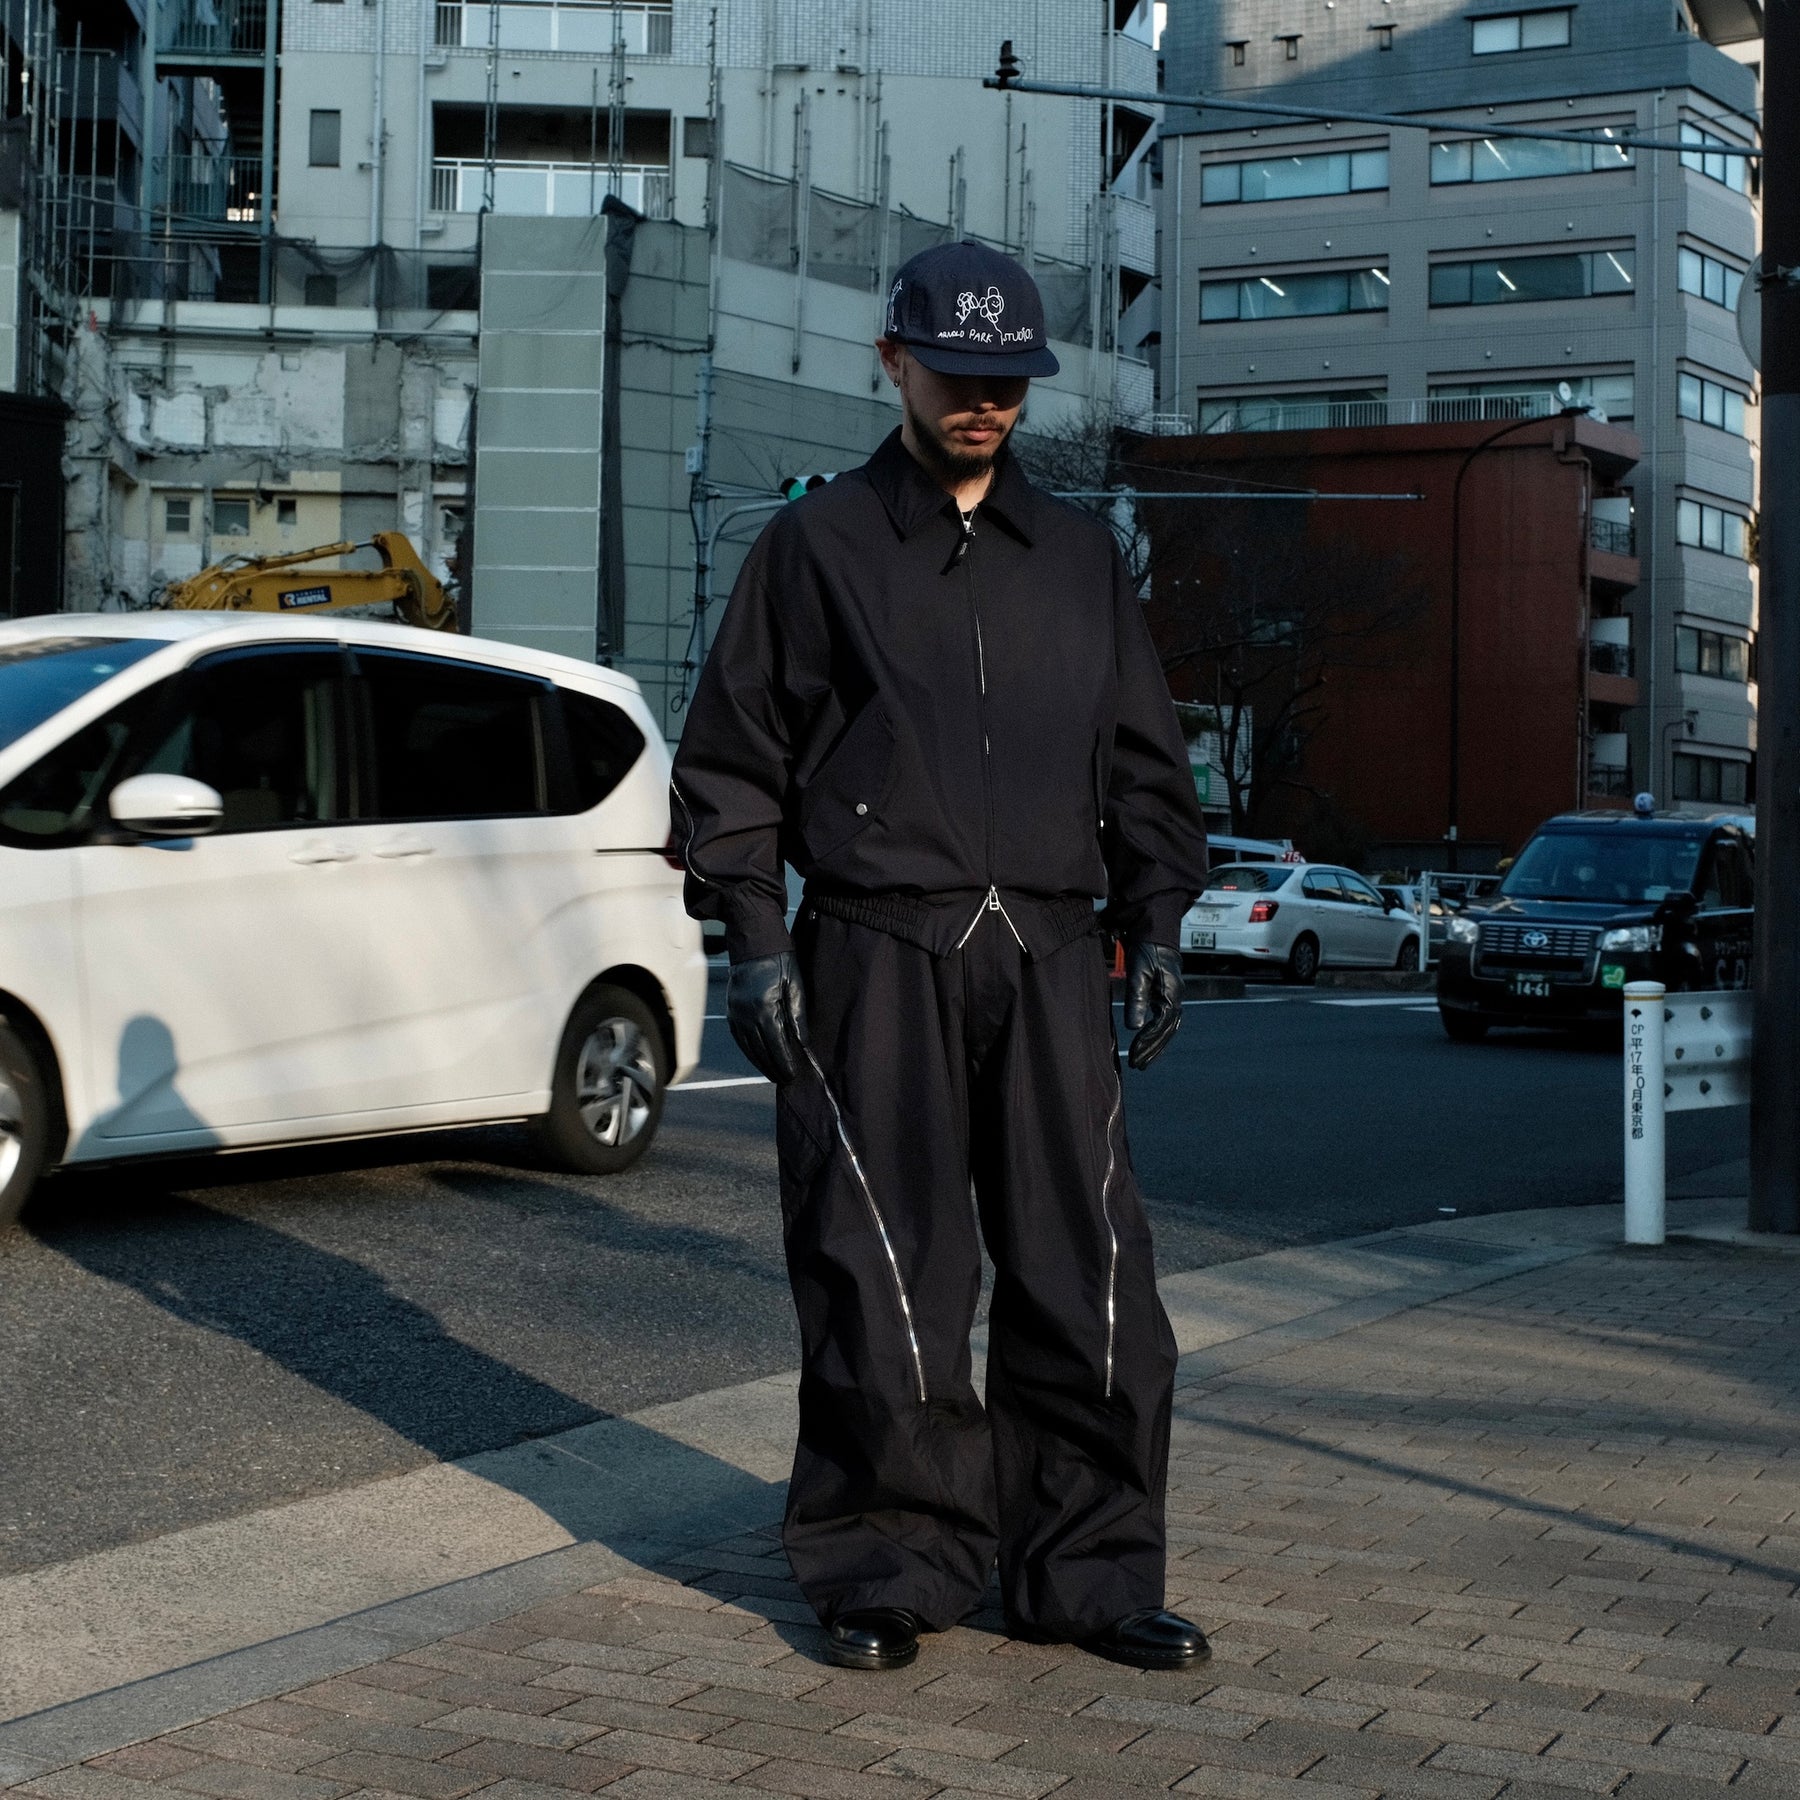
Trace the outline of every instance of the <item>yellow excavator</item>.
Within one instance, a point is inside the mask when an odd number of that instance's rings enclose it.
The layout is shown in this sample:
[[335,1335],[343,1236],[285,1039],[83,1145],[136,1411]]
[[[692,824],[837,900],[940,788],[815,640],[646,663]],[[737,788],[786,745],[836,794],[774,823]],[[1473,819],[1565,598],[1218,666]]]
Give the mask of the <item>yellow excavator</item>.
[[[454,603],[403,533],[377,532],[365,543],[345,541],[296,552],[266,556],[229,558],[167,588],[164,604],[173,609],[247,610],[269,612],[320,611],[391,603],[398,618],[409,625],[454,632],[458,627]],[[311,576],[295,573],[305,565],[366,548],[374,548],[384,565],[378,570],[348,569],[315,571]]]

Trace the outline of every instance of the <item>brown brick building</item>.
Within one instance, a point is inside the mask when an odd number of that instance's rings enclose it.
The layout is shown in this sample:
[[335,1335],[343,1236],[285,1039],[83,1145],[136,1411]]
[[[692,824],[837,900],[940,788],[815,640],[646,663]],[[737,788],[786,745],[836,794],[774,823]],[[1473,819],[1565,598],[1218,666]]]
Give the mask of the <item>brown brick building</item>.
[[[1219,727],[1248,718],[1250,786],[1236,823],[1259,835],[1292,836],[1309,855],[1386,866],[1448,866],[1453,806],[1460,867],[1485,868],[1516,849],[1543,818],[1562,810],[1629,800],[1626,713],[1639,703],[1625,598],[1640,580],[1629,502],[1618,486],[1640,455],[1633,433],[1583,416],[1130,439],[1120,476],[1138,490],[1151,561],[1151,619],[1178,699],[1221,708]],[[1452,614],[1458,616],[1461,767],[1451,783]],[[1316,491],[1310,500],[1152,498],[1154,493]],[[1453,496],[1461,473],[1460,556],[1454,556]],[[1333,494],[1418,495],[1404,500],[1332,500]]]

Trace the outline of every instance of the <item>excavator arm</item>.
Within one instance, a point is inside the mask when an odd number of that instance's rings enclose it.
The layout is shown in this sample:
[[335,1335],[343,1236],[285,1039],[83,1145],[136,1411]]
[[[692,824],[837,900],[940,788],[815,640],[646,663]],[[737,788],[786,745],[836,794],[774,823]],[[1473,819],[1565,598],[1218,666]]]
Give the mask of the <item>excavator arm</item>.
[[[228,559],[168,588],[164,604],[175,609],[244,610],[269,612],[322,611],[390,603],[403,623],[453,632],[458,628],[455,608],[440,582],[421,561],[409,539],[400,532],[376,532],[366,544],[347,541],[281,555]],[[372,546],[384,564],[380,570],[318,570],[305,574],[305,566]]]

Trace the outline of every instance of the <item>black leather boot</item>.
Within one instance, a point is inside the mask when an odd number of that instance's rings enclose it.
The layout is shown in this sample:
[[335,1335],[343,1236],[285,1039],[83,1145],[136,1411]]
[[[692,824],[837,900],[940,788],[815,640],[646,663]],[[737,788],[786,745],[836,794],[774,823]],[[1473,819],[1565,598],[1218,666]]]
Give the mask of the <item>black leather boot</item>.
[[826,1648],[827,1660],[843,1668],[880,1671],[902,1668],[914,1661],[918,1650],[919,1619],[909,1611],[898,1608],[879,1607],[852,1610],[839,1616],[828,1629]]
[[1154,1609],[1146,1609],[1126,1615],[1102,1632],[1084,1641],[1083,1647],[1094,1654],[1125,1665],[1150,1670],[1180,1669],[1199,1665],[1210,1656],[1210,1647],[1201,1628],[1173,1613]]

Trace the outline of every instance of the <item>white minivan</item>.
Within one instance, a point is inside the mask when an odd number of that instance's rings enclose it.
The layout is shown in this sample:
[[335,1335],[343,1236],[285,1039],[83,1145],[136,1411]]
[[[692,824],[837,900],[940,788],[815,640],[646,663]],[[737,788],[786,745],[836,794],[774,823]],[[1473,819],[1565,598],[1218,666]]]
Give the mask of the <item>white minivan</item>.
[[176,613],[56,615],[0,622],[0,1226],[14,1217],[41,1172],[56,1165],[532,1118],[559,1162],[589,1174],[624,1169],[652,1140],[667,1087],[698,1060],[707,972],[698,925],[683,912],[680,871],[669,858],[668,751],[633,681],[551,654],[369,621]]

